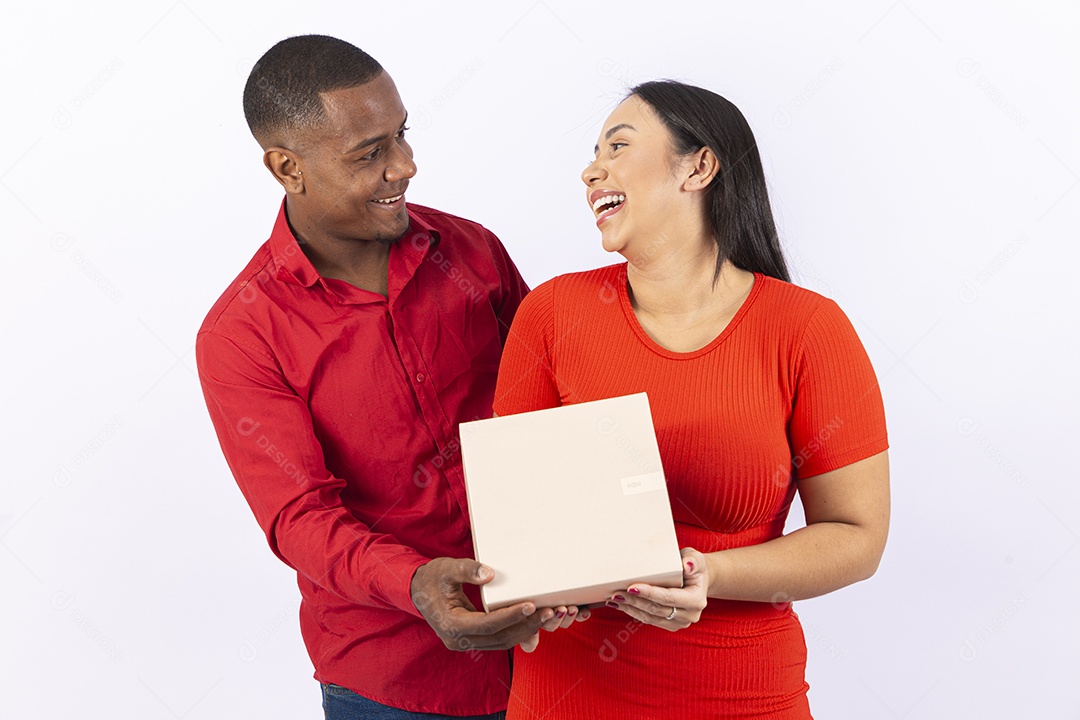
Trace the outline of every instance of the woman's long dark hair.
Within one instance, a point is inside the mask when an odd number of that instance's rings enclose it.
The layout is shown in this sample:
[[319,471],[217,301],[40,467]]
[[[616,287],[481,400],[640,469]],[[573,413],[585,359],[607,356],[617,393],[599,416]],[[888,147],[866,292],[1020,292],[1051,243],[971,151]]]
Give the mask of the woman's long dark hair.
[[674,139],[675,151],[681,155],[692,153],[707,145],[719,159],[720,169],[707,191],[708,221],[719,246],[714,279],[718,278],[724,261],[729,259],[736,267],[791,282],[777,234],[768,196],[763,169],[754,136],[745,118],[735,105],[721,96],[705,89],[671,80],[644,82],[631,89],[629,95],[636,95],[646,102],[661,119]]

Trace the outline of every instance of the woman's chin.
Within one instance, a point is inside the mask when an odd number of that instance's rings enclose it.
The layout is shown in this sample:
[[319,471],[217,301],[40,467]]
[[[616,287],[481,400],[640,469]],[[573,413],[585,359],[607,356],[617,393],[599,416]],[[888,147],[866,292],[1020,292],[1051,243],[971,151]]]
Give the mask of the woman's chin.
[[603,233],[601,239],[603,248],[606,252],[613,253],[620,253],[625,249],[626,243],[621,241],[619,238],[612,234],[607,233]]

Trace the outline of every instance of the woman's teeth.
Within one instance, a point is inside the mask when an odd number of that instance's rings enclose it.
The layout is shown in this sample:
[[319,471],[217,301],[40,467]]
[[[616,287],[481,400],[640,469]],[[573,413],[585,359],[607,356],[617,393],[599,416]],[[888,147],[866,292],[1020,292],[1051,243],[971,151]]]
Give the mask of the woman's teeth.
[[625,195],[619,194],[607,195],[597,199],[593,204],[594,213],[598,215],[619,205],[625,201]]

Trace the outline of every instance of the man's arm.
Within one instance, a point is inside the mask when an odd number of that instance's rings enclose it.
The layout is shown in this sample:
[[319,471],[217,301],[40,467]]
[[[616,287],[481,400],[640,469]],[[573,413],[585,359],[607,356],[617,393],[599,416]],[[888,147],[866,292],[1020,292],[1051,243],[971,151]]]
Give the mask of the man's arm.
[[485,230],[485,237],[492,255],[492,259],[500,280],[500,291],[498,297],[493,298],[493,308],[499,321],[500,338],[504,346],[513,320],[519,306],[530,290],[500,240],[492,233]]
[[[433,561],[395,539],[356,519],[341,503],[340,494],[346,482],[328,472],[307,403],[291,389],[276,361],[265,351],[243,345],[210,331],[200,333],[196,345],[198,369],[207,405],[225,457],[274,554],[314,583],[353,603],[404,610],[428,621],[447,646],[456,649],[506,649],[532,635],[550,612],[535,613],[535,605],[521,604],[486,615],[475,612],[461,591],[461,582],[487,583],[491,578],[470,579],[469,569],[459,565],[476,561],[444,558]],[[412,583],[417,574],[425,581],[418,594]]]
[[399,608],[417,614],[408,594],[413,572],[429,559],[398,542],[392,535],[377,532],[357,519],[341,504],[340,493],[346,482],[328,472],[307,404],[289,386],[275,360],[263,351],[246,347],[213,332],[201,332],[196,343],[197,364],[207,406],[227,461],[274,554],[313,582],[357,604]]

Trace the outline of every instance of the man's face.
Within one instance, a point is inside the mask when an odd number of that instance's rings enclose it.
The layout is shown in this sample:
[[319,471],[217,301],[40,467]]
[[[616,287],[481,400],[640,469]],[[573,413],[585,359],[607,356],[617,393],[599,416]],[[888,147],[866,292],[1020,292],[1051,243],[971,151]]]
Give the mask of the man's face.
[[322,233],[340,240],[372,240],[390,244],[407,233],[409,224],[404,195],[409,180],[416,172],[411,148],[404,138],[407,115],[392,79],[385,72],[366,84],[321,94],[328,117],[321,125],[305,134],[299,166],[303,174],[303,194],[295,199],[302,205],[304,214]]

